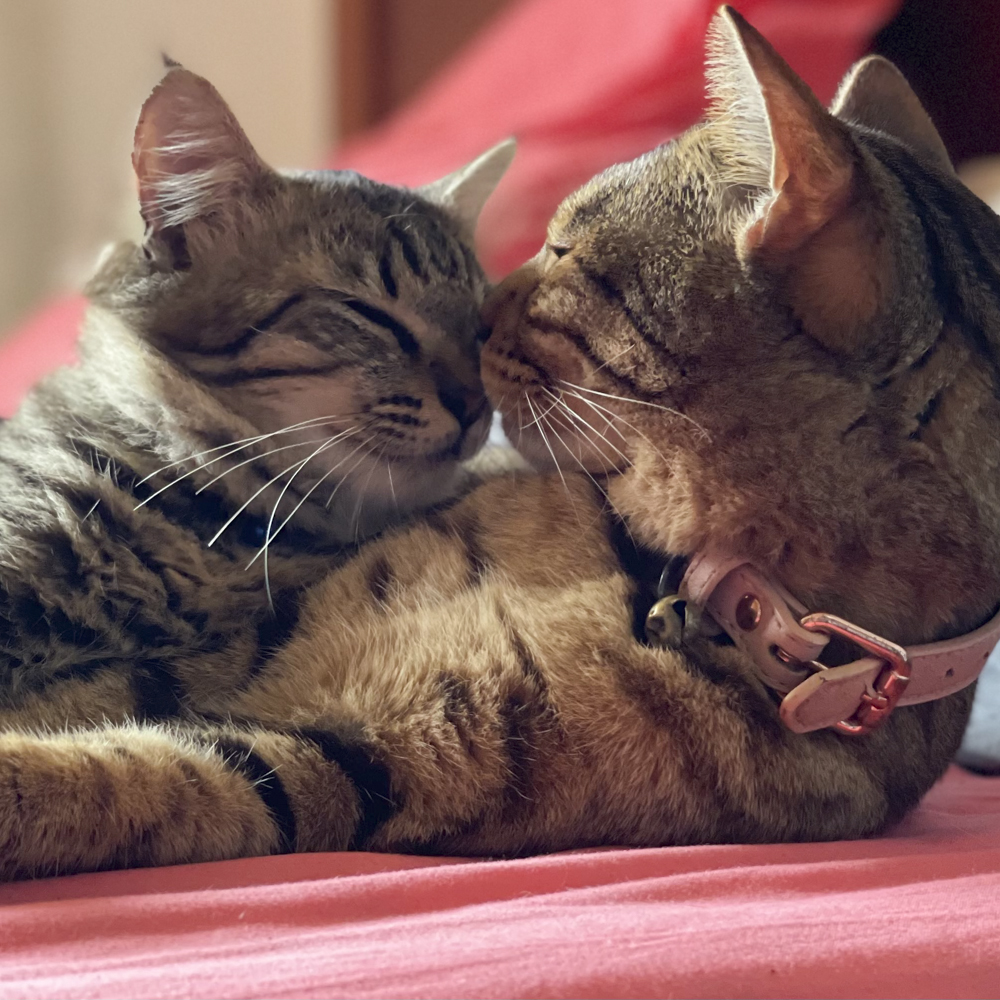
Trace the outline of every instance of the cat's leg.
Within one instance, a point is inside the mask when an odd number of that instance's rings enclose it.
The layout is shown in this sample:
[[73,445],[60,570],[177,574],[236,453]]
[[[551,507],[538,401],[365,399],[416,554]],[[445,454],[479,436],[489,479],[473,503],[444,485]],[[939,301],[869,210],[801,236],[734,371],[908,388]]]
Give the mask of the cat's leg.
[[0,877],[8,879],[116,868],[165,865],[287,852],[344,849],[388,799],[388,779],[382,782],[376,767],[362,752],[331,733],[300,734],[222,726],[201,728],[135,725],[49,734],[0,733]]

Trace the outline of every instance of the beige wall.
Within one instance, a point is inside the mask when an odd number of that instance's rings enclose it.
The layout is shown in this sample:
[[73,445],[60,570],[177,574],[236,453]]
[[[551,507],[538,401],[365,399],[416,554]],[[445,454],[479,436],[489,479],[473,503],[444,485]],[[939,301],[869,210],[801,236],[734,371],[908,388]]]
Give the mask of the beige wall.
[[0,0],[0,332],[53,291],[80,284],[105,241],[138,232],[129,165],[132,130],[140,104],[161,73],[160,51],[209,78],[226,97],[262,156],[277,167],[314,165],[332,140],[334,68],[333,0]]

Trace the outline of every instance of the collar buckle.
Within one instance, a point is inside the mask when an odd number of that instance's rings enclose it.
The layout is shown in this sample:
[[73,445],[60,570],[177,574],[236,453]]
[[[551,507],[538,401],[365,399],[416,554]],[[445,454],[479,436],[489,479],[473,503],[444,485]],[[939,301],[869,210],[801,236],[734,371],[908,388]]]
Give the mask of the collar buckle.
[[[786,727],[799,734],[829,727],[844,735],[864,735],[880,726],[896,707],[947,697],[975,682],[1000,637],[1000,610],[981,627],[957,638],[905,648],[836,615],[809,612],[795,598],[746,559],[724,550],[705,548],[693,556],[679,588],[686,615],[699,609],[704,623],[717,623],[744,653],[761,681],[782,696],[779,713]],[[850,663],[829,668],[818,660],[834,635],[855,645],[864,655]]]
[[[870,689],[862,693],[857,711],[849,718],[838,721],[832,728],[846,735],[864,735],[881,725],[894,709],[909,684],[911,669],[908,654],[904,648],[880,636],[835,615],[824,613],[813,613],[801,618],[800,625],[809,631],[847,639],[867,654],[881,660],[884,666]],[[839,668],[828,668],[814,661],[812,665],[823,670]]]

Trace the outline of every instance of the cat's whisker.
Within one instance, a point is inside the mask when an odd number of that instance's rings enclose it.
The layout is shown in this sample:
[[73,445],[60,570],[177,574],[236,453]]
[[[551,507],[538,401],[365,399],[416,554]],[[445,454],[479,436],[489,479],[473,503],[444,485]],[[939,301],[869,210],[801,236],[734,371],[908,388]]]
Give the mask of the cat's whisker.
[[598,372],[632,350],[637,346],[634,342],[625,347],[622,351],[603,362],[594,369],[592,374]]
[[[584,473],[594,484],[603,495],[604,491],[595,477],[573,450],[569,447],[565,441],[554,427],[553,431],[562,446],[573,459]],[[606,456],[600,453],[602,460]],[[560,403],[565,407],[565,405],[560,399]],[[608,469],[605,465],[605,475]],[[566,407],[567,411],[570,408]]]
[[[583,427],[588,432],[597,435],[629,465],[632,461],[616,446],[605,435],[572,409],[565,401],[546,388],[545,391],[554,398],[572,420]],[[607,458],[593,439],[589,437],[589,443],[597,449],[603,460]]]
[[[594,476],[581,460],[574,453],[572,456],[585,474],[590,478],[596,488],[603,497],[605,505],[591,526],[604,515],[605,510],[610,509],[615,515],[620,517],[619,513],[606,489]],[[638,545],[627,519],[621,517],[621,523],[625,531],[634,545]],[[605,465],[604,476],[609,475],[609,470]]]
[[570,393],[583,403],[591,407],[597,413],[606,419],[618,421],[645,441],[653,452],[668,466],[671,464],[659,448],[653,443],[652,439],[630,421],[618,414],[603,406],[574,393]]
[[86,521],[94,512],[100,503],[100,498],[98,498],[82,517],[80,522]]
[[711,436],[702,425],[683,412],[671,407],[645,400],[640,400],[628,397],[620,396],[586,387],[564,380],[558,380],[565,385],[575,390],[590,393],[619,402],[650,407],[680,418],[690,423],[709,440]]
[[378,461],[384,453],[388,443],[383,443],[382,449],[373,462],[367,478],[362,489],[358,491],[358,497],[352,517],[354,524],[354,536],[356,546],[359,542],[360,519],[364,501],[367,494],[367,490],[373,475],[378,465]]
[[276,538],[317,488],[324,482],[353,455],[372,439],[369,438],[320,477],[306,492],[292,510],[273,533],[268,536],[264,544],[245,566],[244,571],[249,570],[265,551],[266,547]]
[[[609,476],[612,468],[617,470],[617,466],[608,457],[597,443],[590,437],[588,432],[596,433],[611,447],[616,450],[627,463],[629,459],[602,434],[587,421],[573,410],[564,400],[560,399],[560,403],[570,417],[582,425],[588,443],[594,450],[602,465],[602,475]],[[599,486],[597,481],[582,461],[575,453],[571,453],[573,458],[585,473]]]
[[[610,424],[612,420],[619,422],[649,443],[650,447],[666,462],[665,456],[657,449],[648,436],[631,422],[617,414],[585,398],[574,392],[569,392],[570,397],[578,399],[582,403],[592,408],[595,413]],[[608,442],[628,464],[632,464],[632,459],[626,455],[609,440],[605,438]],[[595,433],[601,433],[581,416],[577,414]]]
[[391,461],[387,456],[386,458],[387,478],[394,506],[398,513],[399,509],[399,505],[395,490],[392,476]]
[[[311,427],[342,421],[345,417],[336,418],[324,417],[302,422],[264,435],[260,435],[238,442],[226,453],[197,466],[172,480],[135,506],[136,511],[173,486],[218,462],[226,459],[254,445],[279,435]],[[136,483],[136,486],[143,484],[158,473],[188,462],[222,448],[230,448],[230,445],[223,445],[185,458],[165,466]]]
[[308,456],[300,462],[298,466],[283,486],[271,510],[265,532],[265,539],[262,549],[264,556],[263,565],[265,589],[269,607],[273,610],[272,594],[270,586],[268,556],[275,516],[283,498],[297,476],[307,464],[320,454],[327,450],[344,437],[344,433],[327,439]]
[[[334,488],[324,506],[328,510],[340,488],[348,479],[350,476],[371,453],[366,450],[343,476],[335,488]],[[355,449],[348,458],[352,456],[372,441],[375,437],[370,437]]]
[[[241,439],[188,455],[155,470],[136,482],[135,486],[142,485],[159,474],[186,463],[220,451],[232,448],[231,454],[272,437],[317,425],[342,421],[356,415],[329,415],[305,420],[265,434],[261,434]],[[229,456],[224,455],[212,460],[205,465],[213,464]]]
[[[541,413],[535,417],[535,419],[520,427],[521,431],[527,430],[530,426],[538,424],[538,420],[546,416],[555,408],[555,404],[550,404],[543,414]],[[543,391],[549,392],[543,385]]]
[[267,451],[259,455],[255,455],[228,468],[214,477],[195,491],[195,495],[199,495],[216,483],[238,469],[259,460],[284,451],[306,446],[327,440],[326,438],[317,438],[278,447]]
[[[571,492],[562,469],[559,464],[556,458],[544,428],[539,421],[539,417],[530,396],[524,396],[526,401],[535,418],[541,438],[551,457],[564,489],[573,509],[575,518],[582,529],[582,524]],[[563,442],[563,447],[566,447]]]
[[537,425],[541,439],[551,456],[553,464],[563,481],[564,487],[568,493],[568,486],[563,476],[554,452],[548,440],[545,430],[539,422],[539,415],[530,397],[525,395],[525,399],[534,419],[533,422]]
[[521,411],[521,400],[519,397],[518,404],[518,431],[522,433],[526,430],[529,425],[524,422],[524,418]]
[[254,500],[285,475],[300,466],[302,462],[298,461],[290,465],[266,482],[247,499],[227,520],[211,539],[207,542],[207,547],[212,547],[215,543],[240,514],[252,504]]
[[[606,498],[606,493],[604,489],[580,458],[567,444],[563,437],[555,427],[551,426],[550,428],[560,444],[569,455],[593,484],[600,494]],[[574,515],[582,530],[583,526],[578,509],[574,500],[573,505]],[[587,527],[588,532],[600,518],[600,513],[597,518],[593,519]],[[605,465],[605,474],[607,473],[607,469]]]
[[[650,447],[661,459],[665,465],[670,465],[665,456],[660,452],[646,435],[628,421],[609,410],[603,415],[597,405],[575,393],[569,395],[574,396],[582,402],[594,408],[596,413],[606,419],[611,418],[619,420],[641,437],[646,440]],[[580,421],[592,431],[598,434],[624,459],[627,464],[632,465],[631,460],[607,438],[580,415],[567,406],[567,409],[574,418]],[[648,483],[653,482],[644,470],[637,470],[637,473],[642,480]],[[606,457],[591,438],[591,442],[603,461]],[[610,474],[605,464],[604,475]],[[631,533],[626,522],[626,526],[631,538]],[[607,502],[611,503],[609,497]]]

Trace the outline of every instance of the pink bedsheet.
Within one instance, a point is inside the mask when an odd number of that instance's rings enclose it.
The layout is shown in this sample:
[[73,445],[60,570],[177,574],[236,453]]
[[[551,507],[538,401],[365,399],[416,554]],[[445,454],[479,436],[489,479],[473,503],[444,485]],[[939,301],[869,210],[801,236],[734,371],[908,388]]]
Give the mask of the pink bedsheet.
[[1000,992],[1000,780],[973,777],[954,768],[892,835],[871,841],[765,846],[730,846],[579,852],[508,862],[474,862],[360,854],[304,855],[75,877],[0,887],[0,994],[3,998],[484,997],[996,997]]

